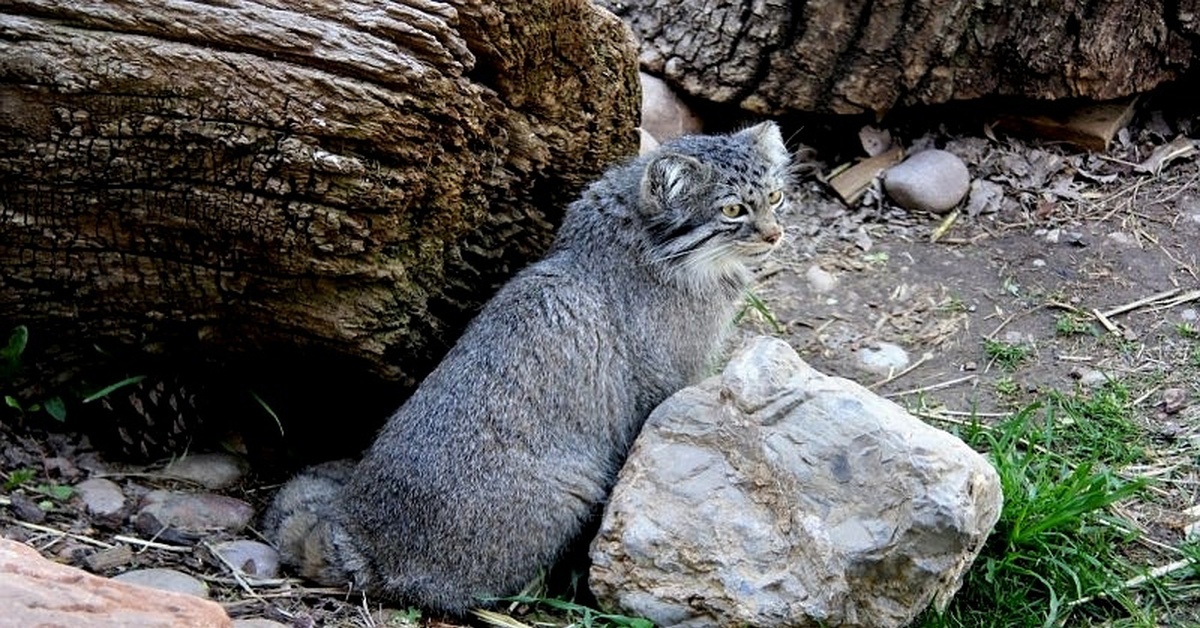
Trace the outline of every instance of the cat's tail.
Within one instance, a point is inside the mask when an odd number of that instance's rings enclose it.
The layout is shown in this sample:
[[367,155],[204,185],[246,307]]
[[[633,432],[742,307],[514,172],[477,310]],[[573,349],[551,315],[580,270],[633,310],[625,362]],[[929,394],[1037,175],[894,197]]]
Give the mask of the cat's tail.
[[277,546],[282,564],[295,568],[304,577],[327,586],[343,586],[349,584],[361,589],[368,585],[368,564],[357,549],[352,537],[342,525],[344,514],[342,509],[341,492],[355,465],[349,459],[323,463],[305,469],[281,488],[263,517],[262,526],[264,535]]

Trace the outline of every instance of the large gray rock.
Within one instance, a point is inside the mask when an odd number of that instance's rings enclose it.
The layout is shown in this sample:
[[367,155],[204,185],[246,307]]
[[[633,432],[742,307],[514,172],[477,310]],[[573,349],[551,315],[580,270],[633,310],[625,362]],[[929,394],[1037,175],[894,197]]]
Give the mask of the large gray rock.
[[785,342],[759,337],[737,354],[722,374],[668,398],[651,416],[620,475],[592,549],[591,586],[601,603],[628,613],[647,617],[661,626],[902,626],[933,602],[942,608],[959,588],[964,571],[976,557],[999,514],[1002,500],[998,477],[986,460],[952,435],[922,423],[894,404],[847,380],[825,376],[805,364]]

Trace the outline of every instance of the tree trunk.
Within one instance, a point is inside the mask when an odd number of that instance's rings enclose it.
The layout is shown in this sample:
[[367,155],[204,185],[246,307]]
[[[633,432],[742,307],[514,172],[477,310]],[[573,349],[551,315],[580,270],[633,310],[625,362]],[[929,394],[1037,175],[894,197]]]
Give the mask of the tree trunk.
[[219,356],[286,355],[289,368],[321,374],[344,370],[412,383],[453,343],[453,337],[498,284],[546,248],[562,210],[587,181],[636,148],[639,95],[634,44],[620,21],[585,0],[455,1],[423,0],[222,0],[143,2],[132,0],[0,0],[0,331],[25,323],[35,336],[85,346],[115,337],[130,345]]
[[599,0],[624,18],[641,40],[641,66],[696,97],[762,114],[885,112],[893,107],[972,99],[995,94],[1047,99],[1082,97],[1104,100],[1144,91],[1178,77],[1191,66],[1200,30],[1200,3],[1195,0],[1067,0],[1049,3],[937,0]]

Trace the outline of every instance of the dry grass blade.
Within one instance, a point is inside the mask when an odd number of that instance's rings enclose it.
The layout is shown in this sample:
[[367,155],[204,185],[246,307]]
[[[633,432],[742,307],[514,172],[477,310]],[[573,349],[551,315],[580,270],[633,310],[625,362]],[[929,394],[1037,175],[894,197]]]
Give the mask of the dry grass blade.
[[471,614],[475,616],[485,623],[494,626],[501,628],[534,628],[507,615],[486,609],[471,609]]

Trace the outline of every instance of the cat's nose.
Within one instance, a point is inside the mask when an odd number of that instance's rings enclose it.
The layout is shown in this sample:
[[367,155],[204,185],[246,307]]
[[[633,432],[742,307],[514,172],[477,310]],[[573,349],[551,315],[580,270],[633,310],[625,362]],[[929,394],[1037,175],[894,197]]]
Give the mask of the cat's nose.
[[782,238],[783,232],[782,228],[778,225],[770,225],[772,226],[762,228],[761,236],[764,241],[771,244],[776,244]]

